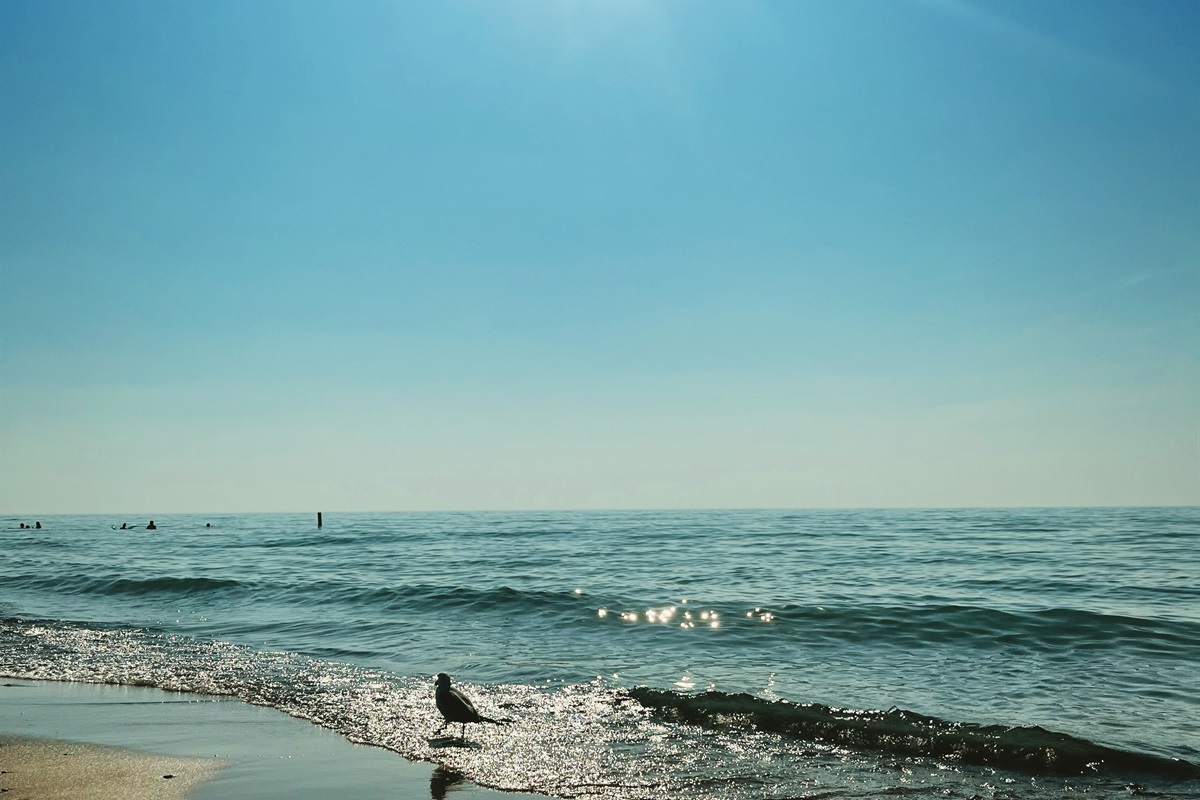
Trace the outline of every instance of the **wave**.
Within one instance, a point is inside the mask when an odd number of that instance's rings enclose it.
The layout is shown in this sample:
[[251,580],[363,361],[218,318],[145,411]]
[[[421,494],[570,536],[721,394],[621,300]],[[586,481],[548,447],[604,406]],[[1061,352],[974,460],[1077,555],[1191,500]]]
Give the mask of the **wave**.
[[328,660],[345,654],[330,651],[317,658],[171,634],[161,631],[12,619],[0,620],[0,677],[157,687],[168,690],[232,696],[314,722],[358,742],[388,748],[410,759],[435,762],[492,788],[603,800],[632,800],[684,796],[707,800],[764,800],[786,796],[809,796],[814,786],[854,786],[866,789],[865,797],[897,794],[893,778],[899,771],[920,777],[930,794],[990,793],[998,774],[1019,796],[1047,800],[1075,791],[1106,800],[1126,796],[1130,777],[1150,787],[1200,778],[1198,767],[1185,761],[1120,750],[1038,728],[1011,728],[951,722],[901,710],[855,711],[714,692],[694,695],[650,688],[621,688],[601,678],[585,683],[459,683],[481,706],[511,720],[504,730],[468,732],[477,747],[443,747],[437,735],[441,721],[433,701],[432,672],[405,674]]
[[1200,767],[1186,761],[1115,749],[1039,727],[1014,727],[951,722],[896,708],[885,711],[855,711],[814,704],[796,704],[781,700],[772,701],[745,694],[730,694],[713,691],[692,695],[643,687],[629,689],[629,695],[664,720],[716,729],[753,729],[820,743],[871,749],[912,756],[930,756],[1039,775],[1078,775],[1101,771],[1137,772],[1172,779],[1200,779]]
[[190,597],[194,605],[227,605],[251,600],[260,606],[277,605],[301,612],[317,608],[359,621],[404,614],[463,614],[473,618],[554,618],[557,624],[589,631],[594,625],[611,630],[637,625],[680,626],[707,611],[719,613],[721,646],[735,646],[749,641],[778,647],[850,644],[857,646],[913,648],[934,645],[964,646],[974,650],[1040,653],[1117,648],[1138,651],[1173,652],[1190,659],[1200,638],[1200,622],[1182,617],[1145,618],[1072,608],[1005,608],[949,603],[934,597],[915,598],[911,604],[859,604],[848,598],[832,605],[790,604],[751,606],[729,601],[681,606],[578,593],[570,589],[525,589],[447,584],[367,585],[339,577],[303,581],[287,574],[264,575],[258,580],[171,575],[145,576],[75,573],[46,576],[0,574],[0,583],[9,588],[68,595],[172,601]]
[[342,581],[327,580],[300,582],[245,581],[202,577],[180,577],[167,575],[143,578],[75,574],[49,576],[0,576],[4,584],[10,588],[45,590],[77,595],[115,595],[144,597],[159,594],[170,596],[252,590],[257,600],[285,598],[300,605],[338,605],[368,607],[375,611],[385,611],[410,606],[429,606],[444,610],[458,608],[475,610],[520,611],[545,608],[547,604],[564,604],[578,598],[569,592],[519,590],[510,587],[480,588],[424,584],[390,587],[364,586]]
[[336,604],[341,607],[369,609],[372,614],[402,611],[447,613],[456,610],[477,614],[522,614],[580,608],[580,598],[570,592],[542,590],[522,590],[505,586],[485,588],[423,584],[400,586],[363,586],[341,581],[319,581],[308,583],[260,585],[257,589],[259,596],[266,599],[285,599],[288,603],[300,606]]
[[136,596],[141,597],[156,595],[177,596],[229,591],[242,589],[247,586],[238,580],[197,577],[180,577],[164,576],[140,579],[136,578],[84,576],[80,575],[60,576],[50,577],[5,577],[4,584],[16,588],[43,590],[52,590],[59,593],[82,595]]
[[966,641],[983,647],[1018,645],[1037,650],[1087,646],[1091,644],[1136,644],[1150,640],[1192,647],[1200,630],[1200,626],[1188,620],[1156,618],[1150,619],[1067,608],[1009,610],[967,605],[933,604],[907,606],[881,605],[813,606],[784,605],[773,608],[757,608],[737,614],[732,619],[745,618],[752,622],[761,620],[766,613],[774,624],[797,629],[806,635],[830,639],[907,645],[912,643]]

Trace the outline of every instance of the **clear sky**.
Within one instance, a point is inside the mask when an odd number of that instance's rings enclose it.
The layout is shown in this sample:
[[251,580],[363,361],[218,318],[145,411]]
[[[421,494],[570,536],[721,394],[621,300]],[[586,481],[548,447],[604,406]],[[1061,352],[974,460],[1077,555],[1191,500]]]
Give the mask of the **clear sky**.
[[8,514],[578,508],[1200,504],[1200,4],[1190,0],[781,0],[777,2],[538,0],[442,2],[259,0],[4,0],[0,5],[0,512]]

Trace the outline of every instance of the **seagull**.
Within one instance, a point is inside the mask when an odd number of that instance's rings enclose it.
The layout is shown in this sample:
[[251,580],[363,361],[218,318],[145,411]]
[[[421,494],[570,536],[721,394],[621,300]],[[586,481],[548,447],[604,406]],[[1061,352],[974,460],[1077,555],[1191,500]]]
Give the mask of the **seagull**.
[[451,680],[449,675],[445,673],[438,673],[436,681],[435,699],[437,707],[445,721],[438,731],[442,730],[449,723],[460,723],[461,727],[460,738],[465,734],[465,724],[483,722],[501,725],[507,721],[493,719],[480,715],[469,698],[457,689],[451,687]]

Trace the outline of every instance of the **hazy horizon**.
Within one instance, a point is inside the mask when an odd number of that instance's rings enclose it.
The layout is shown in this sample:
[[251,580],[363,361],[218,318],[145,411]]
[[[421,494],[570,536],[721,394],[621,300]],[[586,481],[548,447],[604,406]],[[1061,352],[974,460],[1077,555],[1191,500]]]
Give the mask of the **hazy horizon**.
[[218,0],[201,4],[11,0],[0,5],[0,514],[116,513],[123,508],[343,509],[918,508],[1200,506],[1200,4],[1181,2],[939,0],[739,3],[612,0],[412,3]]
[[[1173,509],[1200,508],[1200,505],[1132,506],[1097,505],[1093,506],[949,506],[941,507],[919,506],[871,507],[734,507],[712,508],[699,507],[677,508],[592,508],[469,509],[341,509],[323,510],[323,523],[335,525],[339,515],[403,515],[504,514],[629,514],[712,513],[735,512],[821,513],[952,511],[1027,510],[1034,511],[1160,508]],[[212,518],[238,516],[310,516],[316,528],[316,510],[301,509],[285,511],[254,510],[250,511],[168,511],[102,512],[74,511],[48,513],[38,516],[37,512],[1,513],[0,515],[32,525],[36,521],[58,517],[75,517],[82,516],[113,517],[117,521],[129,523],[129,530],[137,530],[150,521],[168,520],[174,517],[193,517]]]

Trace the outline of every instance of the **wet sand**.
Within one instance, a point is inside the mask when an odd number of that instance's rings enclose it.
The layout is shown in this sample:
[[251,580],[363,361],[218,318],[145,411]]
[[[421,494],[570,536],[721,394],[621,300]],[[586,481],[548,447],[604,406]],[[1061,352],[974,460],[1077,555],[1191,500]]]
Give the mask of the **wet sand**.
[[223,764],[217,759],[173,757],[128,749],[49,739],[26,739],[0,735],[0,793],[19,800],[41,798],[60,800],[103,800],[107,798],[136,798],[140,800],[177,800],[186,796],[187,792],[212,776]]
[[353,797],[361,800],[452,797],[456,800],[511,800],[532,795],[494,791],[475,786],[431,764],[413,763],[390,751],[351,743],[340,735],[274,710],[250,705],[235,699],[178,694],[147,688],[5,679],[0,682],[0,791],[5,800],[176,800],[289,800],[296,797]]

